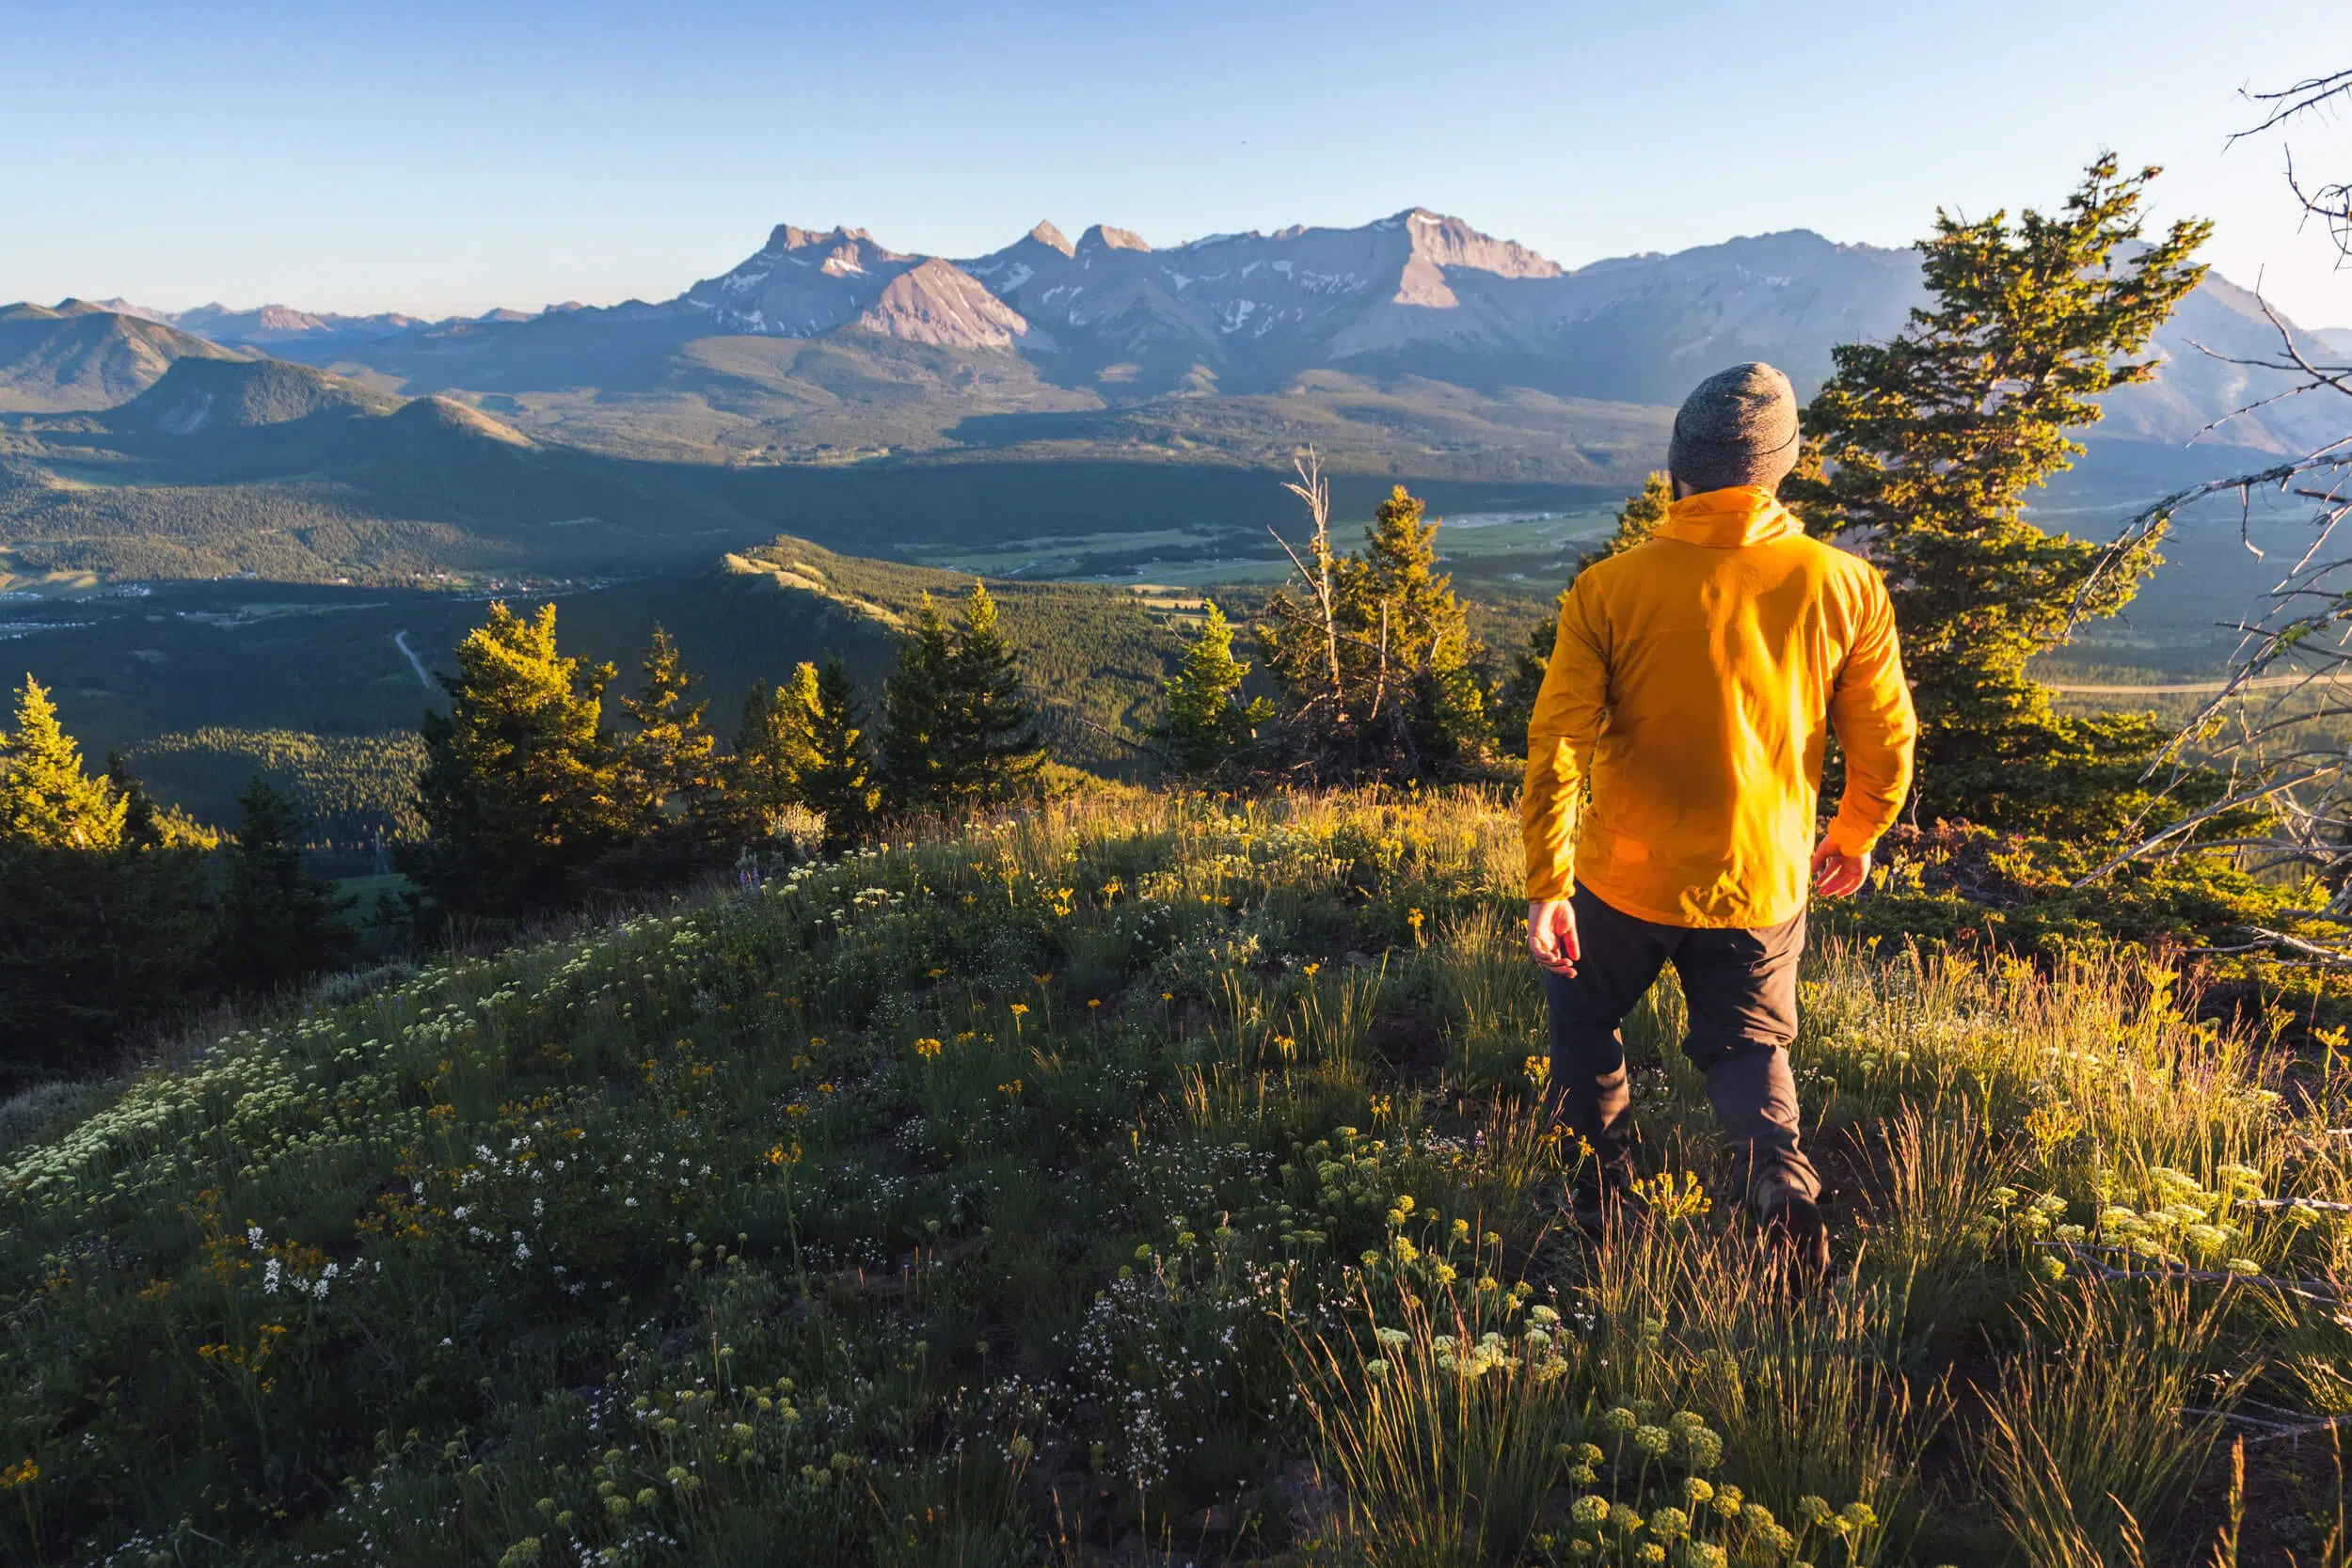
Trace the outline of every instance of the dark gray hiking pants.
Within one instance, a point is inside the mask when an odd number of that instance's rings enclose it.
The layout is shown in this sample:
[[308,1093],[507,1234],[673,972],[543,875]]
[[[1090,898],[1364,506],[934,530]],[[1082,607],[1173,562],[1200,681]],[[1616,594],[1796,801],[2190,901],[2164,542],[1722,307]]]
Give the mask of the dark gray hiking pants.
[[1624,1187],[1632,1180],[1632,1120],[1620,1024],[1671,961],[1680,980],[1691,1019],[1683,1051],[1704,1077],[1720,1125],[1733,1146],[1740,1187],[1751,1209],[1764,1213],[1792,1196],[1818,1198],[1820,1180],[1799,1147],[1798,1108],[1786,1048],[1797,1033],[1797,974],[1805,936],[1804,912],[1769,929],[1689,928],[1652,923],[1620,911],[1580,887],[1571,896],[1581,954],[1574,977],[1543,972],[1549,998],[1551,1045],[1549,1091],[1572,1149],[1580,1136],[1596,1153],[1579,1170],[1582,1191]]

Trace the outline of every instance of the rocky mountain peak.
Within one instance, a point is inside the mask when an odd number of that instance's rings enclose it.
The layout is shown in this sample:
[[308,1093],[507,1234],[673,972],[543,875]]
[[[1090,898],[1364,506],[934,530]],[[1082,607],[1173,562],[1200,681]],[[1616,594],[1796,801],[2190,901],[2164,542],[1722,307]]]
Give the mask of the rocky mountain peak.
[[1078,244],[1077,250],[1103,249],[1124,250],[1148,253],[1153,248],[1137,234],[1125,230],[1096,224],[1086,230]]
[[1004,349],[1030,332],[1029,324],[975,277],[948,261],[931,257],[895,277],[854,322],[859,328],[909,341],[961,349]]
[[785,253],[816,246],[834,248],[856,243],[872,243],[868,230],[839,226],[828,230],[808,230],[788,223],[778,224],[772,230],[764,250],[772,253]]
[[1041,220],[1028,233],[1026,238],[1047,247],[1057,251],[1066,257],[1074,256],[1074,248],[1059,230],[1049,220]]
[[1441,266],[1464,266],[1510,277],[1549,278],[1562,277],[1565,269],[1535,252],[1512,241],[1495,239],[1458,218],[1415,207],[1389,221],[1406,229],[1414,254]]

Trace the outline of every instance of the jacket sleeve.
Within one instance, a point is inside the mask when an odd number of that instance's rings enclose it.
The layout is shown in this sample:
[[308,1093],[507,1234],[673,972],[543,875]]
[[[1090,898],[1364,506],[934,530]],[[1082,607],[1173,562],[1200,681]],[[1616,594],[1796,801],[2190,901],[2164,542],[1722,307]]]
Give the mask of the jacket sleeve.
[[1911,694],[1901,668],[1893,612],[1884,586],[1874,570],[1860,574],[1864,586],[1857,633],[1836,679],[1829,714],[1846,763],[1843,795],[1826,839],[1840,854],[1856,855],[1868,851],[1898,819],[1911,786],[1917,728]]
[[1529,752],[1520,807],[1527,896],[1531,901],[1566,897],[1571,890],[1576,812],[1591,754],[1606,716],[1608,679],[1605,639],[1597,626],[1587,572],[1570,588],[1558,618],[1554,647],[1532,714],[1528,736]]

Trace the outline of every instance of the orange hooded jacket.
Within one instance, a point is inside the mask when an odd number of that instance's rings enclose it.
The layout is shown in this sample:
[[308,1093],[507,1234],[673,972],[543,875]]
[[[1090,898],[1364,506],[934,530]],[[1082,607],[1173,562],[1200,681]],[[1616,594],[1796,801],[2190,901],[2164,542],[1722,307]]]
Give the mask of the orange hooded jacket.
[[[1565,898],[1576,882],[1626,914],[1684,927],[1767,927],[1804,908],[1825,740],[1834,728],[1845,760],[1845,790],[1828,841],[1848,855],[1868,850],[1895,821],[1910,786],[1916,722],[1899,657],[1892,610],[1881,577],[1865,560],[1811,539],[1767,490],[1740,486],[1677,499],[1650,541],[1583,570],[1574,580],[1561,611],[1553,653],[1533,713],[1521,811],[1528,899]],[[1579,825],[1575,810],[1587,779],[1591,796]]]

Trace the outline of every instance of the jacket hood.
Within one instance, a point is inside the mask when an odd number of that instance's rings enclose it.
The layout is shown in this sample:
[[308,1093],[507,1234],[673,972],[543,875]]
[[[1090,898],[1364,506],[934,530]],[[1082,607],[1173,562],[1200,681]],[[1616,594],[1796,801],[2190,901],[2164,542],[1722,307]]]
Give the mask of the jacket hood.
[[1673,501],[1656,536],[1713,548],[1734,548],[1780,539],[1800,531],[1797,521],[1769,490],[1751,484],[1699,493]]

